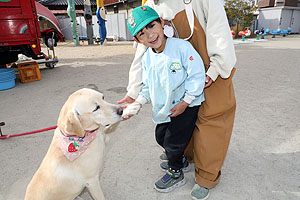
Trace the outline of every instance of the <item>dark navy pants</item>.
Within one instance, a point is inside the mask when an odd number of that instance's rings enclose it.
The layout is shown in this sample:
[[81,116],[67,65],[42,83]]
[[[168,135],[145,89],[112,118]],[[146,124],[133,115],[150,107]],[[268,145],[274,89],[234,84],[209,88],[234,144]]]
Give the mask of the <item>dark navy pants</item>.
[[185,111],[181,114],[176,117],[171,117],[171,122],[159,124],[157,124],[155,132],[156,140],[158,144],[164,148],[169,161],[169,167],[176,170],[182,169],[183,165],[182,158],[183,160],[184,151],[188,144],[192,136],[194,130],[198,112],[200,106],[196,106],[192,107],[187,107]]

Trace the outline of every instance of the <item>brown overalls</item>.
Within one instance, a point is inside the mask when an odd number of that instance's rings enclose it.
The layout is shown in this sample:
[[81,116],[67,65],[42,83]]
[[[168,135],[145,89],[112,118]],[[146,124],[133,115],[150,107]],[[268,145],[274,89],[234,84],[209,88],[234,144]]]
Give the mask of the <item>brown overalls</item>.
[[[221,168],[225,159],[229,144],[233,127],[236,107],[236,104],[232,79],[235,69],[234,67],[228,79],[224,79],[219,76],[213,84],[204,90],[205,100],[200,107],[196,124],[196,127],[189,145],[186,150],[185,155],[190,161],[195,163],[195,181],[200,185],[207,188],[212,188],[219,182],[221,173]],[[205,33],[194,13],[194,32],[192,37],[188,40],[200,55],[204,63],[206,72],[209,66],[210,60],[207,51]],[[187,38],[190,34],[190,29],[186,15],[185,9],[177,14],[172,21],[180,38]]]

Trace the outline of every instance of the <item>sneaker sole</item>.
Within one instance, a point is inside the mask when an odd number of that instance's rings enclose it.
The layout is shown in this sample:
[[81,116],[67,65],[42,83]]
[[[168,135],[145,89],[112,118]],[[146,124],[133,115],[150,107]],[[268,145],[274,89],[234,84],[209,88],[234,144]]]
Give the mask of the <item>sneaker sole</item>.
[[209,192],[208,195],[205,197],[201,199],[195,198],[197,197],[193,197],[190,193],[191,198],[194,200],[207,200],[209,197]]
[[[192,169],[191,164],[188,165],[188,166],[182,169],[182,172],[186,173],[190,171],[191,171],[191,167]],[[159,168],[164,172],[168,171],[166,170],[168,169],[163,169],[159,164]]]
[[183,179],[179,182],[168,188],[164,189],[157,188],[157,187],[155,184],[154,187],[158,192],[167,193],[173,191],[173,190],[186,184],[186,180],[185,178]]
[[161,162],[168,162],[168,159],[162,159],[160,156],[159,158]]
[[160,161],[163,162],[168,162],[168,159],[164,160],[166,159],[161,159],[160,157]]

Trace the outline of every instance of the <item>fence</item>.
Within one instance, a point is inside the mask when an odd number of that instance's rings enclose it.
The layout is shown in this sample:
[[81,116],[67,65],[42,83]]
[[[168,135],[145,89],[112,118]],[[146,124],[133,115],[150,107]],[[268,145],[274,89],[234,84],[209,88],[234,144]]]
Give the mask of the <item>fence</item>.
[[[106,22],[107,38],[110,39],[117,38],[117,39],[122,41],[126,40],[127,41],[132,40],[132,37],[129,32],[127,28],[126,22],[125,13],[119,13],[117,14],[107,14],[106,17]],[[70,18],[59,18],[58,20],[62,29],[63,34],[66,40],[72,40],[73,36],[72,35],[72,30],[70,26]],[[81,16],[76,18],[78,26],[78,32],[79,36],[87,36],[86,29],[86,24],[85,20],[83,16]],[[99,26],[97,22],[98,21],[96,16],[93,16],[92,20],[93,26],[93,31],[94,37],[99,36]]]

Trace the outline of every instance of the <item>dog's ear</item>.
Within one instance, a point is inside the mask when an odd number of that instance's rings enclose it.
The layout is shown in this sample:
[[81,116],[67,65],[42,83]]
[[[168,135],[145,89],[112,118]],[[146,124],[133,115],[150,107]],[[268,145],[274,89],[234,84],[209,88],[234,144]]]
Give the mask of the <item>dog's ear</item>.
[[66,129],[67,133],[71,135],[74,134],[80,137],[84,137],[85,133],[85,132],[81,125],[79,118],[79,114],[75,109],[67,114],[67,120]]
[[80,137],[84,137],[85,133],[85,132],[81,125],[79,118],[79,113],[75,110],[62,109],[58,121],[58,127],[64,132],[70,135],[76,135]]

